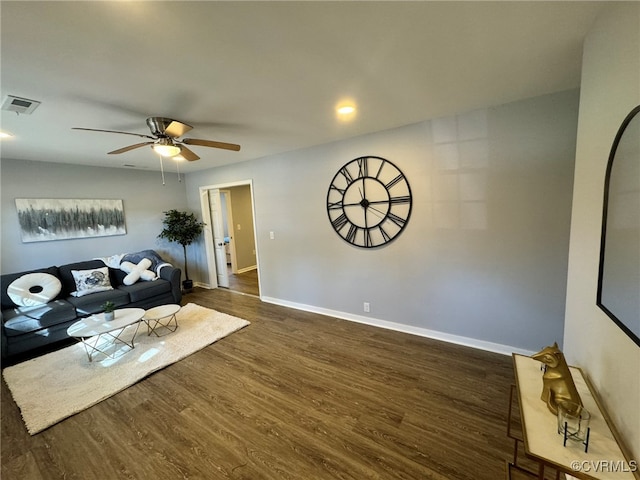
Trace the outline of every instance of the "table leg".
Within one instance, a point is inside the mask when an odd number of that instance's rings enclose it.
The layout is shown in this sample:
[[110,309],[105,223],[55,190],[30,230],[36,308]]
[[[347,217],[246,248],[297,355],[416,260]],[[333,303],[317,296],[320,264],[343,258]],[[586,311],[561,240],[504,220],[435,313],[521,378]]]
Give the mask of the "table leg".
[[[155,319],[145,319],[145,323],[147,323],[148,336],[154,333],[157,337],[161,337],[160,336],[157,331],[158,327],[162,327],[166,328],[170,332],[174,332],[177,330],[178,326],[176,314],[175,313],[168,316]],[[160,321],[166,318],[170,319],[165,323]],[[153,327],[150,325],[153,321]],[[173,322],[173,328],[170,326]]]
[[[103,334],[100,334],[94,337],[85,337],[80,339],[84,347],[88,357],[89,362],[92,362],[93,356],[97,353],[101,353],[108,358],[114,359],[116,357],[99,348],[100,341],[105,334],[112,338],[112,344],[119,343],[123,344],[133,349],[135,348],[134,341],[140,325],[140,322],[136,322],[136,328],[130,341],[130,343],[120,338],[120,337],[127,327],[121,328],[115,336],[112,332],[107,332]],[[91,338],[95,338],[95,342],[93,345],[88,341]]]
[[106,334],[112,337],[113,341],[113,343],[119,342],[125,345],[130,347],[131,349],[135,348],[134,343],[135,337],[138,331],[140,324],[140,322],[136,322],[136,328],[129,344],[127,341],[121,339],[120,337],[127,327],[124,328],[120,330],[118,334],[114,335],[113,336],[112,332],[107,332]]

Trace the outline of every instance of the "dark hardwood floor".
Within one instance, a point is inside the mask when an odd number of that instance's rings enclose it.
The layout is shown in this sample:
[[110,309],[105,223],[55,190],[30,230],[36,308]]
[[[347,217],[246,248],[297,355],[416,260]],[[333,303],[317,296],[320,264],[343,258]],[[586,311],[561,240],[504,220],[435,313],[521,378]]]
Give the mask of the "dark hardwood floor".
[[258,278],[258,270],[256,269],[242,273],[234,274],[229,266],[228,270],[229,284],[229,290],[241,293],[258,296],[260,296]]
[[120,393],[36,435],[29,436],[4,381],[1,388],[1,476],[3,480],[51,479],[274,479],[419,479],[492,480],[505,478],[505,462],[512,454],[513,443],[506,437],[507,406],[513,374],[511,357],[504,356],[264,303],[257,298],[220,289],[211,290],[196,289],[183,299],[247,319],[253,324],[156,373]]

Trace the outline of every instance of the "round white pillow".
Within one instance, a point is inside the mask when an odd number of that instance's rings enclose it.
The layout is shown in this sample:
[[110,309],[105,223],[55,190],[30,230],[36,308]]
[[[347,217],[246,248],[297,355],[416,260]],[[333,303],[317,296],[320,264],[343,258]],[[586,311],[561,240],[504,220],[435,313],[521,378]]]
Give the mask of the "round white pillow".
[[61,290],[62,286],[60,280],[51,274],[43,273],[32,273],[21,276],[14,281],[7,287],[7,293],[10,299],[18,306],[36,306],[45,304],[57,296]]

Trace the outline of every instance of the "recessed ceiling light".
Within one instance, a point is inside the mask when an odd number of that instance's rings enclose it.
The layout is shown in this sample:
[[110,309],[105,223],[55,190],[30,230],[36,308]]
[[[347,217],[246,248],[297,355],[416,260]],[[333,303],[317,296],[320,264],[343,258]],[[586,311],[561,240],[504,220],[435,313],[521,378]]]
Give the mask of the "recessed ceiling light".
[[350,99],[343,99],[336,105],[335,110],[337,119],[342,122],[348,122],[354,120],[357,112],[355,102]]
[[340,115],[347,115],[351,114],[355,112],[355,107],[351,105],[346,105],[338,108],[337,111]]

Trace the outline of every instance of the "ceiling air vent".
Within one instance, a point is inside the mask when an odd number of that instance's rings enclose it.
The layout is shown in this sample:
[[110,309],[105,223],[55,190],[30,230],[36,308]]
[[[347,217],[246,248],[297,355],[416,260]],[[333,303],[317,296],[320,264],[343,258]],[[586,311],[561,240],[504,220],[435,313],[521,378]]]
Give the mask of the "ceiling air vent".
[[39,106],[41,102],[24,98],[14,96],[10,95],[7,95],[2,104],[1,108],[2,110],[11,111],[15,112],[19,114],[30,114]]

